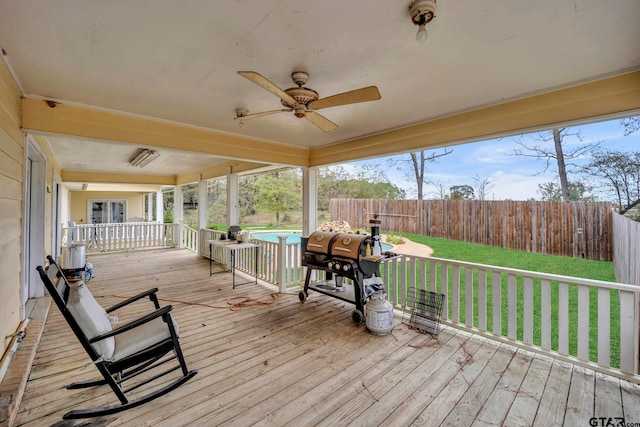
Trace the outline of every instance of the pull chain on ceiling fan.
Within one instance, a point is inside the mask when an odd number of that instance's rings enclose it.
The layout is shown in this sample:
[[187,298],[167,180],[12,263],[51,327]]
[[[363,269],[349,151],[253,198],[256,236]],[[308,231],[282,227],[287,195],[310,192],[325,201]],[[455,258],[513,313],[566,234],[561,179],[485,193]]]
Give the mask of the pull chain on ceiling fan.
[[292,87],[284,90],[257,72],[251,71],[238,71],[238,74],[279,97],[285,109],[279,109],[250,114],[237,114],[236,120],[243,120],[284,112],[293,112],[296,117],[306,119],[325,132],[336,129],[338,125],[315,111],[318,110],[338,106],[377,100],[382,98],[376,86],[371,86],[338,94],[324,98],[320,98],[318,93],[312,89],[304,87],[310,77],[306,72],[296,71],[291,76],[297,87]]

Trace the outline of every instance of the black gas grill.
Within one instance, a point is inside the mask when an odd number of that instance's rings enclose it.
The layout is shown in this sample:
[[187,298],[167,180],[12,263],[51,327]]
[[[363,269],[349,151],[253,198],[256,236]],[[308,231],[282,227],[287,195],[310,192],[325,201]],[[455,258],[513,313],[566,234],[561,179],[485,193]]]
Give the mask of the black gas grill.
[[[304,290],[299,293],[300,302],[306,301],[309,289],[355,304],[356,308],[352,314],[352,320],[360,325],[364,320],[364,305],[363,280],[379,274],[379,263],[388,256],[386,255],[376,258],[367,255],[367,245],[373,247],[373,239],[370,235],[338,233],[315,231],[307,238],[302,238],[302,265],[307,267],[307,271]],[[311,283],[312,270],[324,271],[327,279]],[[353,286],[344,286],[344,277],[353,280]]]

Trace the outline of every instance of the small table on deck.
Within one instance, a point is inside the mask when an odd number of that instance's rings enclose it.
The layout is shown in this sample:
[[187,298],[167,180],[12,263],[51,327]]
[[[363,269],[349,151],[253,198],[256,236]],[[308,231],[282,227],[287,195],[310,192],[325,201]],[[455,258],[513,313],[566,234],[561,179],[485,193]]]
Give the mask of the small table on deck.
[[[209,250],[210,275],[227,272],[232,272],[232,280],[233,288],[245,284],[257,283],[258,259],[258,253],[259,245],[252,243],[238,243],[234,241],[220,240],[208,240]],[[254,248],[254,268],[255,278],[254,280],[236,284],[235,275],[236,251],[243,249],[249,249]],[[230,266],[230,270],[225,270],[213,272],[212,270],[213,256],[213,248],[214,246],[223,248],[229,251]]]

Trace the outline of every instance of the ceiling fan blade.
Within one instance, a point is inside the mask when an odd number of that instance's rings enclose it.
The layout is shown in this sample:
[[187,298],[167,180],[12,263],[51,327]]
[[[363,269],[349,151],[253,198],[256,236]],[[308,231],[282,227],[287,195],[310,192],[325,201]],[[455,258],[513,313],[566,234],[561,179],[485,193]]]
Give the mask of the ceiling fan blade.
[[293,105],[297,104],[296,100],[275,84],[260,74],[256,72],[250,71],[238,71],[238,74],[242,76],[272,93],[280,98],[288,104]]
[[256,113],[244,115],[245,116],[235,117],[234,120],[246,120],[250,119],[264,116],[278,113],[283,112],[289,112],[293,110],[289,109],[280,109],[278,110],[273,110]]
[[356,103],[372,101],[381,99],[381,96],[376,85],[367,87],[323,98],[311,103],[308,107],[315,110]]
[[320,114],[312,111],[306,111],[305,118],[312,123],[322,130],[326,132],[336,129],[339,126],[333,122]]

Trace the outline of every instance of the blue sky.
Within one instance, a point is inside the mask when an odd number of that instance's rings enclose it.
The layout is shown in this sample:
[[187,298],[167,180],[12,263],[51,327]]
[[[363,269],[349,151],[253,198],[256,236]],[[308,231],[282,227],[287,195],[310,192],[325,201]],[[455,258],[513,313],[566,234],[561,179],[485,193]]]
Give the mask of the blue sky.
[[[540,174],[544,169],[546,162],[532,158],[513,155],[517,137],[529,145],[535,143],[534,138],[538,137],[537,133],[454,146],[453,152],[434,163],[427,164],[430,177],[446,189],[453,185],[469,185],[476,188],[475,178],[482,180],[489,178],[493,186],[486,199],[501,200],[508,199],[515,200],[540,199],[537,185],[557,179],[557,168],[554,160],[546,173]],[[640,131],[626,137],[618,119],[610,121],[571,127],[569,133],[580,131],[582,141],[570,136],[564,139],[565,153],[577,144],[594,143],[600,141],[603,148],[624,151],[640,151]],[[415,198],[415,181],[407,178],[386,159],[378,159],[351,163],[353,165],[376,164],[382,166],[389,179],[395,184],[407,191],[407,198]],[[433,186],[426,186],[425,191],[425,198],[438,198],[439,190]],[[553,141],[545,143],[552,149]],[[599,200],[605,200],[605,195],[599,195]],[[581,162],[587,162],[586,158]]]

